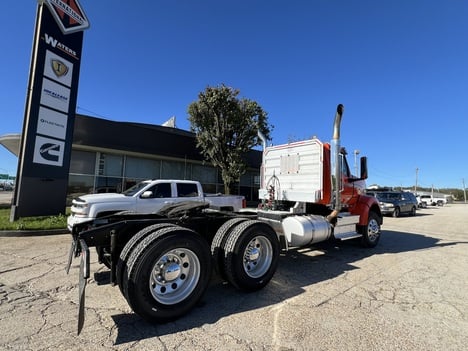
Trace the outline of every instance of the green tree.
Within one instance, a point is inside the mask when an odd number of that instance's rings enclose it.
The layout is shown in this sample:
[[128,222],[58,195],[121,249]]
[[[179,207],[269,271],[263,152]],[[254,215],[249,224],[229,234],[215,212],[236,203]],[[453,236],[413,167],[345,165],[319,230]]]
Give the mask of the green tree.
[[260,130],[269,141],[272,128],[268,123],[267,113],[263,110],[257,102],[244,98],[238,98],[239,90],[227,86],[223,84],[216,87],[208,87],[198,95],[198,100],[190,104],[188,108],[189,120],[191,124],[191,130],[196,133],[197,144],[206,160],[211,162],[221,170],[221,175],[224,183],[225,193],[229,195],[231,185],[240,179],[241,175],[245,173],[246,167],[244,156],[250,149],[262,142],[256,134]]

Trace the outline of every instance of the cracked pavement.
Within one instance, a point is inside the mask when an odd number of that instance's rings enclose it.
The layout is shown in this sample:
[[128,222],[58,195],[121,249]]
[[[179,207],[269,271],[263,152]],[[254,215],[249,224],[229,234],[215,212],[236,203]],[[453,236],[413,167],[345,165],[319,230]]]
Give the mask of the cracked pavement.
[[468,204],[450,204],[444,207],[433,207],[419,210],[416,217],[384,218],[382,239],[376,249],[363,249],[357,243],[325,244],[289,251],[281,256],[278,270],[273,279],[263,290],[248,294],[237,291],[214,275],[201,304],[190,313],[174,322],[161,325],[148,324],[133,313],[118,289],[107,283],[108,270],[97,262],[97,257],[92,250],[91,278],[86,289],[86,319],[82,333],[77,337],[78,259],[74,260],[69,275],[64,271],[71,239],[68,234],[46,235],[0,233],[0,350],[311,350],[465,350],[468,343],[468,218]]

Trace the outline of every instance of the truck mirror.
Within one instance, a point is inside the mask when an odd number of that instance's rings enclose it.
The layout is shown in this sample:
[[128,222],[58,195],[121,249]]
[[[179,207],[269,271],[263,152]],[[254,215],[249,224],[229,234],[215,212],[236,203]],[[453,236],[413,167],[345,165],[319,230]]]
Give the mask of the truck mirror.
[[367,156],[366,158],[365,156],[360,158],[360,178],[362,179],[366,179],[368,178],[367,161]]

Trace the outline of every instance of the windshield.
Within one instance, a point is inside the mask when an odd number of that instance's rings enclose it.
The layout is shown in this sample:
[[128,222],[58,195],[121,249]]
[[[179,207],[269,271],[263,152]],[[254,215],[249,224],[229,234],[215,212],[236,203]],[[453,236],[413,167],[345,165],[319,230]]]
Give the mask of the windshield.
[[147,181],[142,181],[131,187],[123,192],[121,193],[124,194],[126,196],[132,196],[134,195],[143,188],[149,184],[149,182]]
[[397,193],[376,193],[376,196],[379,201],[392,200],[398,200],[399,198],[399,194]]

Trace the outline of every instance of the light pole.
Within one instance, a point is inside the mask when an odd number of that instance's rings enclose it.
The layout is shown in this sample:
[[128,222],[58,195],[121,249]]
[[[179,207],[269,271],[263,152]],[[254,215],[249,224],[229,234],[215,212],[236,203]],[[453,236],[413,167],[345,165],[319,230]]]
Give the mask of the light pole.
[[355,176],[358,176],[358,170],[357,159],[357,155],[360,154],[360,151],[356,149],[353,153],[354,153],[354,164],[355,172]]

